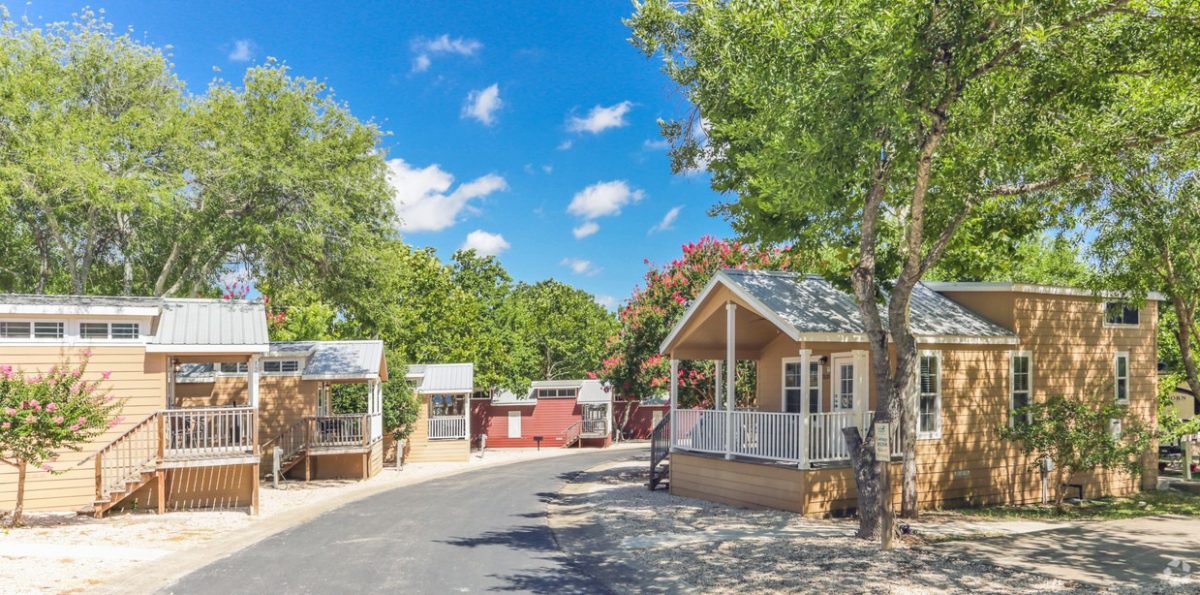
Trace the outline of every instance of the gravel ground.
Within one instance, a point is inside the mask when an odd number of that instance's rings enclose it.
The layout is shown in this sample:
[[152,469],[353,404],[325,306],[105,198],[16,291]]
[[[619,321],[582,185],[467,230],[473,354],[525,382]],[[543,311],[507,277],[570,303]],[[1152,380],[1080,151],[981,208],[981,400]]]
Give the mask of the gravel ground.
[[25,526],[12,529],[0,527],[0,594],[49,593],[86,593],[143,565],[155,565],[157,561],[211,544],[217,547],[240,533],[277,520],[288,512],[317,507],[331,509],[362,495],[393,487],[401,487],[444,475],[524,460],[568,455],[588,449],[492,449],[482,459],[474,453],[468,463],[430,463],[406,465],[401,472],[386,467],[379,475],[365,481],[346,480],[286,481],[274,490],[267,481],[260,489],[260,515],[252,516],[241,510],[209,512],[173,512],[161,515],[143,512],[118,514],[99,520],[70,513],[26,513]]
[[[881,553],[876,545],[853,538],[854,521],[808,519],[789,512],[742,509],[668,494],[664,489],[651,492],[645,488],[647,459],[640,455],[636,460],[600,466],[580,475],[565,487],[560,499],[550,505],[551,523],[562,547],[577,557],[590,560],[600,580],[632,574],[653,580],[622,584],[623,578],[614,578],[614,591],[736,593],[813,592],[927,593],[932,592],[1009,593],[1095,593],[1097,588],[995,566],[921,546],[922,538],[908,539],[894,551]],[[1038,530],[1037,524],[968,521],[938,514],[916,528],[918,533],[956,539]],[[1178,593],[1182,585],[1162,583],[1149,591]]]

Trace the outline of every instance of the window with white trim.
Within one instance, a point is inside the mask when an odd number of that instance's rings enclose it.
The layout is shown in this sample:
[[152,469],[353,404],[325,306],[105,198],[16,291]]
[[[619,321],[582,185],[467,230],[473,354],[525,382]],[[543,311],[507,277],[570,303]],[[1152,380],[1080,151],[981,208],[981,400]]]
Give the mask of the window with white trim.
[[1032,369],[1031,356],[1026,352],[1013,352],[1010,357],[1010,425],[1017,423],[1029,424],[1033,421],[1030,412],[1017,413],[1017,410],[1032,404]]
[[1138,309],[1121,302],[1109,302],[1105,304],[1104,316],[1105,315],[1105,324],[1117,326],[1139,326],[1140,314]]
[[27,339],[32,337],[32,322],[0,321],[0,338],[9,339]]
[[110,338],[115,339],[136,339],[141,336],[140,329],[140,324],[135,322],[115,322],[110,325]]
[[278,359],[276,360],[264,360],[262,366],[263,372],[269,374],[292,374],[300,372],[300,360],[294,359]]
[[221,362],[219,366],[219,373],[223,375],[231,375],[244,374],[248,373],[248,362]]
[[822,390],[821,383],[821,364],[817,362],[810,362],[809,369],[809,408],[808,413],[819,413],[821,410],[821,394]]
[[65,335],[65,322],[35,322],[33,331],[34,337],[40,339],[62,339]]
[[81,322],[79,326],[81,339],[136,339],[140,337],[140,324],[136,322]]
[[577,396],[578,388],[540,388],[535,391],[535,398],[572,398]]
[[1129,354],[1126,352],[1118,352],[1114,358],[1114,394],[1115,398],[1118,403],[1127,403],[1129,398]]
[[940,438],[941,432],[941,400],[940,379],[941,373],[940,352],[935,351],[922,353],[919,358],[918,375],[918,439],[933,439]]
[[819,362],[810,360],[807,397],[803,394],[801,370],[802,366],[800,358],[783,358],[783,411],[791,413],[819,413],[821,409],[821,391],[820,376],[821,366]]

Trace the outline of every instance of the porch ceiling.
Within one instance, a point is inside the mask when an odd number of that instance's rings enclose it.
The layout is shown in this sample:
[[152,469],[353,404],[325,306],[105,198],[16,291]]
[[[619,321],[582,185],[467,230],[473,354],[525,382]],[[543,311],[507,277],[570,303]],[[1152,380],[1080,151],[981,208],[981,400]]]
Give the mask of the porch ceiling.
[[763,349],[783,332],[777,325],[723,286],[717,286],[698,307],[693,315],[675,338],[671,350],[676,359],[723,359],[726,355],[726,313],[725,304],[731,302],[737,305],[735,317],[735,349],[738,359],[756,359]]

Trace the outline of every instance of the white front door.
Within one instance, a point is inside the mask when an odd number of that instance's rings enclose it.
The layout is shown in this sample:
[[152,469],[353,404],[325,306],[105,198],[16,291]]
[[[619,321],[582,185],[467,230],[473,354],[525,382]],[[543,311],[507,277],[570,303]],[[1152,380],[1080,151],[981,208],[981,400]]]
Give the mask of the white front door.
[[831,361],[832,372],[831,385],[831,411],[851,411],[856,410],[858,405],[855,401],[855,368],[854,359],[851,354],[841,354],[832,356]]
[[507,426],[509,438],[520,438],[522,434],[521,411],[509,411],[507,414],[508,426]]

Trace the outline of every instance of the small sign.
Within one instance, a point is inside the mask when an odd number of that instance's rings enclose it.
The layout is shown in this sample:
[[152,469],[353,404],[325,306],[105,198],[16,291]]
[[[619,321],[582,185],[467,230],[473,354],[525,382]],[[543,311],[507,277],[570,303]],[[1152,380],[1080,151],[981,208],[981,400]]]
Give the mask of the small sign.
[[877,461],[885,461],[891,459],[891,446],[890,441],[891,435],[890,428],[890,424],[885,422],[880,422],[875,424],[874,429],[874,437],[875,457]]

